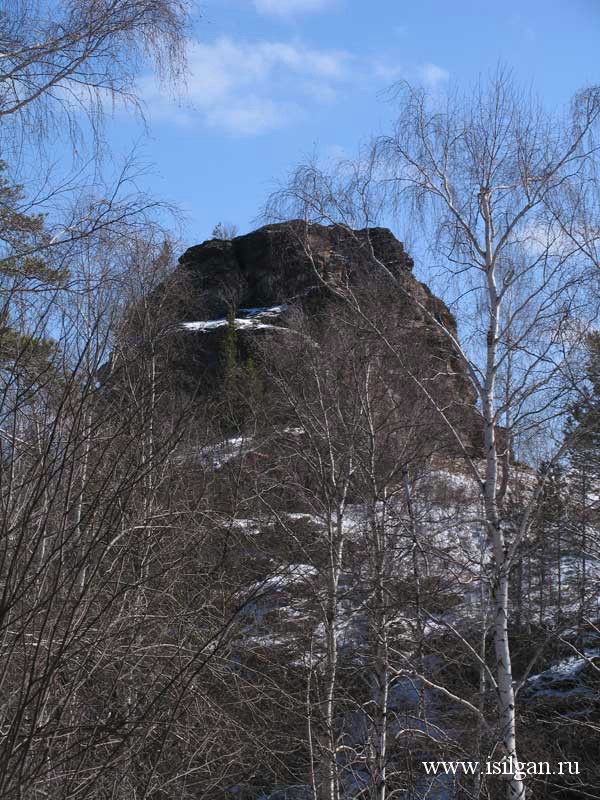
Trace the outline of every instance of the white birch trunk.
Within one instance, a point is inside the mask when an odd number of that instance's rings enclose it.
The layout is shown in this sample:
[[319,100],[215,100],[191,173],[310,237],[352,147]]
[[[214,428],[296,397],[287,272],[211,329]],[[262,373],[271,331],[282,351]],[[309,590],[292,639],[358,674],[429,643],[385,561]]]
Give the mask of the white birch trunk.
[[337,770],[337,747],[335,725],[335,692],[337,677],[337,666],[338,654],[336,630],[338,611],[338,589],[343,555],[344,539],[342,526],[343,511],[338,509],[335,522],[330,525],[330,560],[327,587],[325,630],[326,634],[326,658],[324,694],[324,726],[325,732],[322,765],[322,776],[320,797],[324,800],[339,800],[339,790]]
[[[493,232],[489,194],[482,190],[480,197],[482,215],[485,222],[485,237],[486,269],[489,321],[487,340],[485,373],[482,394],[482,404],[484,427],[485,474],[484,495],[484,505],[487,529],[491,543],[495,570],[493,593],[494,610],[493,617],[498,709],[499,732],[505,756],[515,766],[517,761],[515,694],[512,673],[510,646],[508,635],[509,593],[509,581],[510,565],[499,513],[497,496],[499,459],[496,432],[495,402],[499,322],[501,300],[497,290],[495,264],[493,253]],[[507,800],[525,800],[525,785],[516,767],[507,781]]]

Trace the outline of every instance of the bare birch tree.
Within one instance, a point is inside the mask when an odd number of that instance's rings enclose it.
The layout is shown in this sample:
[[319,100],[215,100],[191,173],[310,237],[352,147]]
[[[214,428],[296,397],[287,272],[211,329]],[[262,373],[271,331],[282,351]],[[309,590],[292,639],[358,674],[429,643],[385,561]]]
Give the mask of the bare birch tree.
[[165,79],[180,80],[184,70],[190,7],[186,0],[88,0],[51,3],[40,0],[8,0],[0,5],[0,140],[5,151],[8,144],[20,146],[36,137],[40,142],[60,132],[68,131],[80,147],[89,145],[78,136],[85,118],[91,125],[86,135],[100,134],[100,126],[108,104],[125,103],[139,107],[139,93],[136,82],[144,64],[153,65]]
[[[598,154],[593,136],[600,114],[600,93],[594,88],[579,93],[564,119],[550,119],[531,98],[520,94],[507,75],[501,71],[466,97],[454,95],[430,102],[425,92],[405,85],[398,90],[399,115],[392,134],[380,138],[367,156],[355,166],[346,165],[333,177],[313,165],[299,169],[275,199],[270,212],[303,218],[308,235],[312,222],[328,222],[348,229],[375,225],[386,206],[408,216],[422,227],[420,233],[453,278],[464,333],[460,340],[417,298],[413,298],[433,325],[438,326],[469,379],[481,421],[482,464],[470,453],[461,428],[415,375],[423,393],[437,408],[469,468],[482,497],[491,562],[490,582],[493,599],[497,729],[503,752],[514,768],[506,789],[509,800],[521,800],[525,795],[525,779],[514,767],[517,761],[516,695],[526,676],[517,681],[512,673],[509,633],[509,579],[519,545],[528,535],[544,481],[531,491],[516,521],[505,512],[506,491],[515,469],[513,453],[528,458],[534,441],[552,464],[565,450],[555,422],[577,389],[571,369],[581,345],[580,330],[593,312],[581,291],[582,264],[588,256],[567,232],[573,229],[561,195],[576,192]],[[384,263],[373,255],[373,265],[389,277],[400,299],[406,291]],[[360,302],[349,286],[337,287],[338,295],[360,312]],[[400,368],[405,368],[406,356],[390,345],[389,352]],[[365,311],[364,322],[378,328]]]

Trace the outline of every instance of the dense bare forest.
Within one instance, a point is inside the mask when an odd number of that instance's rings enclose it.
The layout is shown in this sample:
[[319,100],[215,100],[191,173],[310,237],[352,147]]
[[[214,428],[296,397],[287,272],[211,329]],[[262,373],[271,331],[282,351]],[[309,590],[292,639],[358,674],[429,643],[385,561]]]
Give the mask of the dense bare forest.
[[[550,115],[502,69],[465,93],[431,98],[413,85],[396,86],[397,123],[351,160],[326,170],[318,162],[299,165],[265,203],[263,227],[241,237],[219,224],[209,242],[186,249],[165,229],[166,206],[136,190],[134,161],[105,183],[99,179],[107,155],[102,122],[110,101],[137,106],[136,79],[151,56],[168,82],[184,74],[188,6],[175,0],[82,0],[53,4],[16,0],[0,3],[0,521],[0,797],[9,799],[287,800],[600,798],[600,358],[599,89],[584,88],[562,114]],[[388,229],[393,224],[428,246],[438,295],[413,275],[413,257]],[[48,153],[66,131],[74,161],[52,166]]]

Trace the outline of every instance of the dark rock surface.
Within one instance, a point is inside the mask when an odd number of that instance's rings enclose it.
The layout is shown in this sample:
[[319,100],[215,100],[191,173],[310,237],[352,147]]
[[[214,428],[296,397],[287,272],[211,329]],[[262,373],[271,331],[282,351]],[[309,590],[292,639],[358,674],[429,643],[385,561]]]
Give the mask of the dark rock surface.
[[[311,311],[335,295],[327,287],[337,288],[350,287],[374,292],[386,286],[393,289],[393,280],[386,273],[386,268],[403,289],[395,292],[398,300],[396,312],[402,323],[435,328],[432,322],[411,298],[418,301],[448,329],[456,333],[456,321],[443,302],[412,275],[413,261],[389,229],[381,228],[352,231],[336,226],[312,225],[308,228],[299,221],[269,225],[231,240],[210,240],[189,248],[178,260],[191,286],[191,295],[181,320],[213,319],[225,317],[230,308],[266,307],[285,302],[296,302]],[[436,330],[434,337],[441,341],[443,334]]]
[[385,279],[383,271],[375,268],[374,259],[378,259],[398,278],[416,283],[412,277],[413,261],[390,231],[382,228],[373,228],[366,231],[347,231],[336,226],[312,225],[308,228],[298,221],[265,226],[248,234],[227,241],[211,240],[189,248],[179,259],[182,268],[190,277],[196,299],[203,301],[206,311],[212,316],[226,316],[229,307],[262,307],[297,299],[304,301],[315,294],[324,294],[325,284],[358,284],[367,276],[371,281]]
[[[446,305],[412,275],[413,260],[390,231],[384,228],[351,231],[338,226],[306,225],[299,221],[268,225],[232,240],[209,240],[186,250],[179,260],[178,272],[187,287],[180,309],[179,322],[207,321],[225,318],[230,309],[255,309],[286,303],[290,309],[301,309],[305,316],[323,314],[327,317],[336,305],[343,305],[338,294],[350,289],[374,309],[385,302],[387,318],[399,331],[396,341],[401,341],[406,357],[418,360],[423,374],[432,382],[429,386],[438,403],[458,426],[470,451],[476,455],[480,448],[480,426],[475,409],[475,398],[464,369],[439,324],[456,335],[456,321]],[[224,333],[221,329],[212,333],[188,331],[181,347],[181,356],[188,365],[213,376],[218,372],[219,355]],[[239,339],[259,334],[243,332]],[[284,316],[277,324],[287,324]]]

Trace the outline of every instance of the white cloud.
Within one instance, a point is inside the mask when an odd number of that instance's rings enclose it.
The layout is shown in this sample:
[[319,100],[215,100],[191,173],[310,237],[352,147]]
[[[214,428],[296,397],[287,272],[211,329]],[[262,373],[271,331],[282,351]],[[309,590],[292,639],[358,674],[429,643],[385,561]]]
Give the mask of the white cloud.
[[443,84],[449,80],[450,75],[447,70],[433,63],[426,63],[419,66],[395,63],[393,59],[387,60],[378,57],[373,63],[373,70],[375,77],[379,79],[391,84],[403,79],[423,84],[428,88],[432,90],[440,88]]
[[259,13],[270,16],[291,17],[303,13],[321,12],[331,8],[334,4],[333,0],[254,0],[254,6]]
[[420,78],[424,84],[431,88],[436,88],[448,81],[450,76],[448,71],[438,65],[431,63],[426,63],[419,68],[418,72]]
[[398,65],[390,64],[377,60],[376,60],[373,66],[375,77],[389,83],[398,81],[399,80],[406,75],[406,71],[404,67]]
[[540,258],[544,256],[566,258],[567,254],[572,253],[575,248],[572,240],[559,225],[551,223],[531,222],[522,226],[519,234],[519,239],[521,246],[529,257]]
[[393,83],[404,77],[425,83],[429,88],[435,90],[449,78],[448,71],[432,63],[416,66],[398,65],[393,59],[361,57],[342,50],[308,47],[297,41],[239,41],[226,35],[212,41],[191,44],[189,52],[189,74],[185,100],[177,108],[153,79],[148,78],[141,88],[151,115],[186,128],[203,125],[240,136],[256,135],[299,123],[320,106],[333,104],[341,98],[348,99],[350,92],[367,88],[372,91],[373,82]]
[[[205,124],[239,135],[257,134],[292,123],[299,118],[310,104],[332,102],[336,99],[339,88],[351,76],[353,57],[343,51],[307,48],[296,42],[275,42],[269,41],[239,42],[225,36],[210,43],[197,43],[192,46],[189,59],[190,75],[188,81],[187,102],[191,105],[186,114],[178,114],[189,125],[190,116],[202,119]],[[162,117],[168,116],[174,119],[172,107],[152,82],[145,85],[145,97],[152,112]]]
[[301,114],[301,109],[295,104],[275,103],[267,99],[254,96],[249,96],[244,98],[238,98],[228,105],[218,105],[206,111],[206,120],[209,125],[239,135],[256,135],[277,128],[283,127]]

